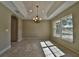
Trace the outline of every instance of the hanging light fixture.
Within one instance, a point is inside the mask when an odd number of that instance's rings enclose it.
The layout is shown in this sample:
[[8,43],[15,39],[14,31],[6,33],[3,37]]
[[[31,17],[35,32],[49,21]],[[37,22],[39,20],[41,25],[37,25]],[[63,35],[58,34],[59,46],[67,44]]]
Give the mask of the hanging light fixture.
[[37,14],[33,19],[33,20],[35,23],[39,23],[42,19],[43,18],[39,18],[38,14],[38,10],[39,6],[38,5],[36,6],[37,10]]

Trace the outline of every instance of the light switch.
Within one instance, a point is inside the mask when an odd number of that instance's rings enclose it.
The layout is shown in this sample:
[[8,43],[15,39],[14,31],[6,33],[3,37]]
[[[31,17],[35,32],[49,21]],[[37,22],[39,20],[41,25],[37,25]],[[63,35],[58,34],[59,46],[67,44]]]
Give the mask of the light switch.
[[4,30],[7,32],[8,32],[8,29]]

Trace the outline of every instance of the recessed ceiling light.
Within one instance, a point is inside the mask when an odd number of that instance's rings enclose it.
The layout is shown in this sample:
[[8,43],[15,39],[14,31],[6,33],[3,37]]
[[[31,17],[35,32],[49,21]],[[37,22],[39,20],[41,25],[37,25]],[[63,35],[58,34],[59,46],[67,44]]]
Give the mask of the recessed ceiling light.
[[32,10],[29,10],[29,12],[32,12]]

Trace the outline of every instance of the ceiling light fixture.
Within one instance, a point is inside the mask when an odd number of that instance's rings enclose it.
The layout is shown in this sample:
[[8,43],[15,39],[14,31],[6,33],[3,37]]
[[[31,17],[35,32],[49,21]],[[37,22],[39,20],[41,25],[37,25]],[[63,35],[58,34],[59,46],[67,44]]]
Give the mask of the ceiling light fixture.
[[39,22],[43,19],[41,18],[39,18],[38,14],[38,10],[39,6],[37,4],[36,6],[37,10],[37,14],[33,19],[34,22],[37,23],[41,23]]

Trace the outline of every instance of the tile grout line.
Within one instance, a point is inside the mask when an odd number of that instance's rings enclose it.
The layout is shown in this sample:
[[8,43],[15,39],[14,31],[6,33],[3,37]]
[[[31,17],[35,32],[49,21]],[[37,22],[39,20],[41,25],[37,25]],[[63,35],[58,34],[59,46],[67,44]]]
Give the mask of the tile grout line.
[[56,56],[49,47],[51,46],[47,46],[46,42],[44,40],[44,42],[49,49],[55,57],[56,57]]

